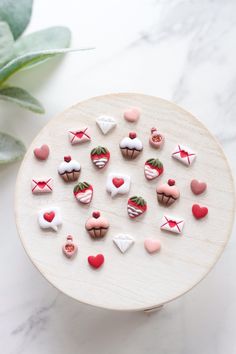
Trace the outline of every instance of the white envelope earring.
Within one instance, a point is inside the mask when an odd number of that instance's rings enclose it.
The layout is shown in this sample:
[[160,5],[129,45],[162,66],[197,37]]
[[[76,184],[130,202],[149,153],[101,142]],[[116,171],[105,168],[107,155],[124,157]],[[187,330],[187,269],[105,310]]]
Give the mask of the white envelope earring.
[[90,132],[89,127],[84,127],[84,128],[76,130],[69,130],[68,133],[69,140],[72,145],[80,144],[86,142],[87,142],[91,140],[91,136]]
[[184,221],[183,219],[170,216],[168,216],[164,215],[162,218],[160,228],[161,230],[165,230],[174,233],[178,233],[179,235],[182,231],[184,226]]
[[190,166],[194,161],[196,157],[196,153],[190,148],[186,146],[178,144],[175,148],[172,154],[172,157],[178,160],[184,164],[188,166]]

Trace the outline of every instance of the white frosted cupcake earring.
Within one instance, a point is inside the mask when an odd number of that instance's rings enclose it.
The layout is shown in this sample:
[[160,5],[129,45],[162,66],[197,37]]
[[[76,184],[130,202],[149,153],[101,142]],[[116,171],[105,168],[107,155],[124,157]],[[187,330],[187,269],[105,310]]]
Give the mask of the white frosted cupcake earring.
[[120,149],[123,156],[128,159],[134,159],[140,154],[143,149],[143,145],[140,139],[138,137],[137,139],[137,134],[134,132],[130,132],[128,137],[125,137],[121,140],[120,145]]

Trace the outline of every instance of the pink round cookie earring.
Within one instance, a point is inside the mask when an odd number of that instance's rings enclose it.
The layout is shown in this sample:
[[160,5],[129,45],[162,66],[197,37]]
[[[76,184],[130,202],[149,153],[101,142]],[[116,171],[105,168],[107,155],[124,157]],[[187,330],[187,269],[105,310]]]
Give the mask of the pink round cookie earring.
[[151,134],[149,140],[150,145],[154,148],[158,149],[161,148],[164,143],[165,140],[164,135],[159,132],[158,131],[154,126],[151,130]]

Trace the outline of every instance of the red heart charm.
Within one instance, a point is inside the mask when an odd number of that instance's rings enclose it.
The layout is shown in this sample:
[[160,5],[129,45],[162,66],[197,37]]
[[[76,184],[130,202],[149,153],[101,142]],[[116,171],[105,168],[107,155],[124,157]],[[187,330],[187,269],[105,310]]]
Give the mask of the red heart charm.
[[43,181],[39,181],[37,184],[37,186],[41,189],[43,189],[45,187],[47,183]]
[[76,137],[78,137],[80,139],[83,137],[84,133],[83,131],[80,131],[76,132]]
[[200,205],[196,204],[195,203],[192,207],[192,212],[195,218],[198,219],[204,218],[208,213],[208,208],[206,207],[200,207]]
[[168,223],[168,225],[172,228],[176,226],[176,222],[171,220],[169,220]]
[[53,222],[51,221],[53,220],[55,216],[55,212],[51,211],[52,212],[47,212],[43,214],[44,219],[49,222]]
[[46,160],[48,157],[49,153],[49,149],[48,145],[45,144],[43,145],[39,148],[35,148],[34,150],[34,154],[37,159],[42,160]]
[[101,254],[99,254],[95,256],[89,256],[88,258],[88,262],[92,267],[97,269],[98,268],[104,263],[104,256]]
[[115,187],[118,188],[122,185],[124,184],[124,179],[122,178],[113,178],[112,181]]
[[189,156],[188,152],[187,152],[183,150],[181,150],[180,153],[181,158],[184,158]]
[[192,180],[190,185],[191,187],[192,192],[196,195],[198,195],[202,193],[206,190],[207,186],[208,185],[204,182],[201,182],[197,180],[193,179],[195,180]]

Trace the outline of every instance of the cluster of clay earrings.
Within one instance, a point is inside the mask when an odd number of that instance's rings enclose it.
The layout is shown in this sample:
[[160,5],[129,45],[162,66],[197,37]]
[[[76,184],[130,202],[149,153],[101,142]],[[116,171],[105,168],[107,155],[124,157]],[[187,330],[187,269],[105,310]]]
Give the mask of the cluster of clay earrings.
[[[92,184],[86,181],[78,182],[81,172],[81,164],[68,154],[60,163],[57,169],[59,175],[65,183],[77,182],[73,190],[74,197],[81,204],[90,204],[93,198],[94,190]],[[93,211],[92,215],[88,219],[85,224],[85,229],[90,237],[95,241],[104,238],[108,231],[110,226],[109,221],[102,215],[100,211]],[[120,151],[123,157],[128,160],[134,160],[143,152],[143,144],[136,132],[131,131],[128,135],[122,138],[119,144]],[[165,183],[161,183],[157,185],[156,192],[157,200],[160,205],[168,208],[180,198],[180,192],[174,179],[170,179]],[[120,194],[126,194],[130,191],[131,179],[127,174],[111,172],[107,175],[106,189],[112,198]],[[59,208],[53,206],[41,209],[38,213],[38,223],[42,229],[51,229],[57,232],[62,223],[62,220]],[[133,195],[127,199],[127,214],[130,219],[140,218],[147,211],[148,207],[146,200],[141,196]],[[90,160],[96,170],[103,170],[109,164],[110,158],[110,152],[107,147],[98,145],[90,150]],[[143,168],[145,177],[147,181],[151,181],[161,176],[164,172],[164,168],[163,164],[157,157],[146,159]],[[181,144],[177,144],[171,155],[174,159],[187,166],[191,166],[196,158],[196,153],[190,148]],[[161,217],[160,230],[178,234],[182,232],[185,222],[182,218],[170,216],[165,214]],[[78,129],[72,129],[67,132],[70,144],[75,145],[92,142],[90,128],[86,126]],[[31,181],[31,187],[32,193],[36,194],[51,193],[53,189],[54,180],[50,177],[34,178]],[[96,123],[102,134],[107,135],[116,127],[117,123],[114,117],[107,115],[102,115],[96,118]],[[113,237],[113,242],[121,253],[125,253],[134,243],[135,239],[131,236],[127,234],[119,234]],[[154,149],[161,149],[165,142],[165,137],[157,128],[153,127],[150,132],[149,141],[150,146]],[[62,247],[63,254],[68,258],[74,257],[78,251],[78,247],[72,236],[68,235]],[[134,123],[140,118],[140,110],[134,107],[124,111],[124,119],[130,123]],[[39,148],[34,149],[34,155],[36,159],[43,161],[48,159],[50,151],[48,145],[44,144]],[[152,253],[159,251],[161,246],[160,241],[148,238],[144,242],[144,246],[147,252]],[[191,181],[191,190],[195,195],[199,195],[204,192],[207,186],[206,183],[195,180]],[[208,214],[208,209],[195,203],[192,207],[192,214],[197,219],[203,218]],[[88,257],[88,262],[91,267],[98,268],[104,263],[104,257],[101,253],[95,256],[92,255]]]

